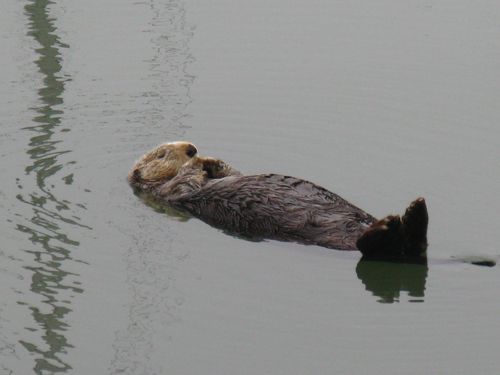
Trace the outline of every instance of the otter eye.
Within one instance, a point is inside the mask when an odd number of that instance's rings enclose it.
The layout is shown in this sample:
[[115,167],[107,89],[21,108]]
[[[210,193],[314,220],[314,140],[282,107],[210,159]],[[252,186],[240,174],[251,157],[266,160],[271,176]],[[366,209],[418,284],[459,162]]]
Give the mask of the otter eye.
[[165,157],[166,153],[166,151],[164,150],[160,150],[157,154],[157,159],[161,159],[161,158]]
[[186,150],[186,155],[191,158],[195,156],[197,152],[197,150],[193,145],[189,145],[187,149]]

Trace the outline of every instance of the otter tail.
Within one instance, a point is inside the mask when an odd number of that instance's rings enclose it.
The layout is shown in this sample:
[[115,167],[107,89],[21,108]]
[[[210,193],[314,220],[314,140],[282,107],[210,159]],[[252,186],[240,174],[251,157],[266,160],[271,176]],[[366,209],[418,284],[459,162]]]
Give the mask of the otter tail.
[[363,255],[364,258],[370,259],[413,260],[413,261],[426,260],[427,238],[428,216],[426,204],[424,198],[418,198],[410,204],[402,217],[390,215],[372,224],[361,236],[357,241],[356,245]]

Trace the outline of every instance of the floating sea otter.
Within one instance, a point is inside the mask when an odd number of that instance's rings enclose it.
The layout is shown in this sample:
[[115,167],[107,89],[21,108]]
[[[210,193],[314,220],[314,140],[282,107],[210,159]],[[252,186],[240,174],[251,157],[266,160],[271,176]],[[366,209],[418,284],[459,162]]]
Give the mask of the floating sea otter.
[[199,157],[195,146],[187,142],[174,142],[160,145],[140,158],[134,166],[128,176],[129,182],[134,188],[151,193],[159,199],[176,208],[184,210],[214,226],[250,238],[267,238],[311,244],[339,250],[359,250],[367,259],[426,260],[428,218],[425,200],[421,197],[411,203],[402,217],[391,215],[379,220],[326,189],[304,180],[277,174],[266,174],[245,176],[221,160],[208,157]]

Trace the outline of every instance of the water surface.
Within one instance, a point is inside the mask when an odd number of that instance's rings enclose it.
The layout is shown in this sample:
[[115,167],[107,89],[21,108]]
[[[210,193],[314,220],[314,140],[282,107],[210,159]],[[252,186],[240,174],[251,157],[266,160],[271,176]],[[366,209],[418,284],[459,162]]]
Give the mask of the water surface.
[[[0,109],[0,206],[2,213],[0,256],[0,374],[210,374],[214,373],[263,374],[347,373],[352,374],[494,374],[500,367],[497,352],[500,334],[499,268],[480,267],[451,259],[479,256],[498,260],[499,165],[500,113],[497,102],[500,95],[500,7],[496,2],[443,1],[369,2],[256,0],[252,2],[179,0],[121,1],[6,1],[0,13],[0,96],[3,104]],[[157,143],[180,139],[194,141],[202,154],[221,157],[245,173],[278,172],[310,179],[336,192],[376,216],[401,212],[415,196],[425,196],[430,209],[429,266],[360,261],[357,254],[273,241],[251,242],[236,238],[134,195],[124,179],[133,161]]]

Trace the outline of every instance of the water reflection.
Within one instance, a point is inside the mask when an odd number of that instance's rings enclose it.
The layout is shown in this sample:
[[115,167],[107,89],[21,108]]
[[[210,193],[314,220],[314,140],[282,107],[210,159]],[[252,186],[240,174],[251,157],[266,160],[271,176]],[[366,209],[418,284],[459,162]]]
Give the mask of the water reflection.
[[[427,261],[424,260],[418,263],[405,263],[397,261],[383,261],[367,260],[362,258],[358,263],[356,269],[356,273],[358,277],[369,291],[375,296],[381,298],[377,301],[384,303],[390,303],[399,302],[400,298],[401,292],[407,292],[411,302],[424,302],[425,287],[428,270]],[[141,201],[159,213],[167,214],[171,218],[180,221],[186,221],[194,217],[190,214],[176,209],[147,192],[136,190],[135,195],[139,197]],[[248,238],[242,237],[230,231],[223,231],[228,235],[246,240],[253,240]],[[485,261],[481,259],[481,263],[475,262],[470,264],[484,265]],[[488,261],[486,266],[491,266]]]
[[[149,70],[145,78],[149,83],[150,89],[140,94],[147,102],[148,111],[141,112],[141,118],[137,120],[148,125],[148,129],[161,128],[162,139],[178,139],[183,138],[187,126],[184,121],[190,116],[186,108],[192,101],[190,90],[195,77],[189,73],[187,67],[194,59],[190,51],[188,44],[192,37],[193,30],[186,21],[186,10],[183,1],[162,1],[151,0],[146,3],[138,3],[137,6],[147,5],[151,13],[151,19],[149,23],[153,53],[151,59],[146,60],[149,65]],[[166,138],[165,132],[169,132]]]
[[[131,299],[127,305],[128,325],[117,332],[113,345],[114,355],[108,371],[112,374],[127,372],[146,374],[159,373],[150,361],[145,361],[155,349],[155,334],[164,330],[164,326],[180,319],[177,310],[183,303],[184,297],[175,287],[176,269],[186,256],[185,251],[174,246],[174,234],[169,232],[169,228],[162,223],[162,237],[156,242],[157,236],[149,232],[151,223],[143,225],[138,221],[141,231],[139,235],[131,234],[130,239],[131,246],[126,256],[127,270],[127,284],[131,294]],[[184,120],[188,116],[187,107],[191,101],[189,90],[195,77],[187,73],[187,67],[192,60],[189,47],[192,31],[186,20],[186,10],[182,1],[158,1],[152,0],[145,3],[137,3],[136,6],[148,6],[152,17],[149,23],[153,56],[147,60],[149,68],[145,79],[148,83],[149,89],[141,94],[146,103],[146,109],[141,112],[141,117],[138,121],[147,125],[146,132],[154,131],[159,126],[162,140],[167,132],[171,139],[182,138],[185,130]],[[180,212],[158,204],[152,196],[145,194],[139,197],[157,211],[166,213],[182,221],[190,218]]]
[[183,222],[187,221],[193,217],[192,215],[186,212],[181,211],[172,207],[168,205],[163,201],[151,194],[147,192],[142,191],[138,190],[134,190],[134,194],[145,204],[150,207],[156,212],[166,214],[173,219]]
[[399,302],[401,292],[407,292],[411,302],[424,302],[424,297],[426,280],[428,273],[428,267],[426,263],[422,264],[414,264],[395,262],[374,261],[361,259],[357,264],[356,271],[358,277],[369,291],[376,297],[380,297],[379,302],[388,303]]
[[[34,373],[39,374],[65,372],[72,367],[61,358],[72,346],[65,335],[67,329],[66,316],[71,311],[70,300],[75,294],[82,292],[78,276],[66,269],[65,264],[72,259],[71,252],[80,244],[68,234],[68,229],[75,226],[89,228],[80,224],[76,218],[71,202],[58,198],[56,191],[58,183],[64,185],[72,185],[73,175],[69,173],[55,181],[50,178],[65,171],[65,165],[59,161],[60,156],[71,151],[61,149],[61,140],[53,139],[60,124],[62,111],[59,106],[63,103],[62,96],[66,79],[61,76],[61,57],[59,49],[66,46],[57,35],[53,20],[49,15],[50,0],[34,0],[25,6],[25,12],[29,20],[29,34],[38,44],[36,65],[43,78],[42,87],[38,89],[38,96],[41,104],[33,109],[36,113],[33,119],[34,124],[22,129],[33,133],[26,151],[30,158],[30,164],[25,167],[21,177],[17,179],[19,190],[16,198],[29,209],[24,221],[17,223],[17,229],[28,237],[32,245],[24,251],[32,255],[33,262],[23,267],[32,273],[30,289],[34,295],[25,301],[17,301],[21,305],[27,305],[35,322],[35,327],[25,327],[29,332],[20,343],[34,356]],[[33,185],[32,192],[25,187]]]

